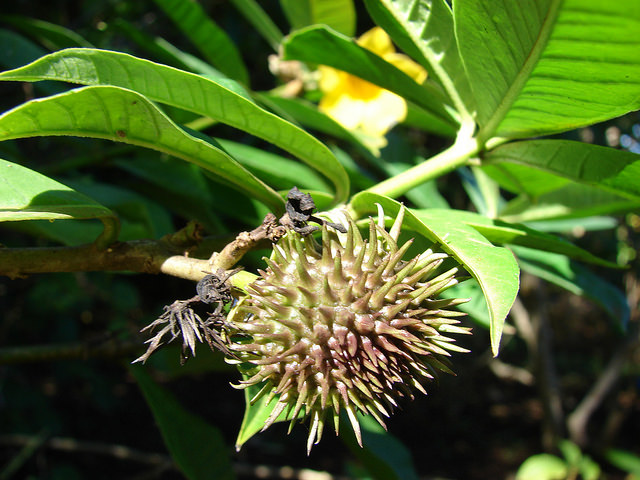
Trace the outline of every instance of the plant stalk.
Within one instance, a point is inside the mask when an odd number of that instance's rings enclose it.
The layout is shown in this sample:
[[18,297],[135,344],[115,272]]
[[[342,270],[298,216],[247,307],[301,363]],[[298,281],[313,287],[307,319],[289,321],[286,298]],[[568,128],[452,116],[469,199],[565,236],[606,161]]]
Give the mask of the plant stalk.
[[474,124],[470,122],[462,125],[456,140],[452,146],[427,160],[403,172],[364,190],[370,192],[394,198],[398,197],[415,187],[423,183],[441,176],[466,164],[470,158],[477,154],[480,148],[476,140],[472,135]]

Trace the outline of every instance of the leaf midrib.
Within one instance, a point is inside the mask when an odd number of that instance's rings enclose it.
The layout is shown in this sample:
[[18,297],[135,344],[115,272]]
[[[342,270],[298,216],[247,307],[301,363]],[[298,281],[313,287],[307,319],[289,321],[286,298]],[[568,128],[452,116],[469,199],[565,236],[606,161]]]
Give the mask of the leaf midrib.
[[508,90],[486,124],[479,130],[478,135],[479,142],[482,146],[491,138],[502,121],[506,117],[532,73],[548,43],[550,37],[557,20],[560,7],[563,0],[552,0],[546,13],[544,21],[533,46],[526,60],[516,76],[513,80]]

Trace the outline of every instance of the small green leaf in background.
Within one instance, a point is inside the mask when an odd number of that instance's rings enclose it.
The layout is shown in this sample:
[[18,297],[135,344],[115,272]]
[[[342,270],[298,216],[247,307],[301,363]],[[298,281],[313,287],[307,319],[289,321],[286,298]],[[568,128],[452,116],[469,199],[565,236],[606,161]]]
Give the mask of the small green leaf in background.
[[282,33],[277,26],[256,0],[231,0],[236,9],[245,17],[270,45],[273,50],[277,52],[283,37]]
[[623,471],[627,472],[632,476],[627,480],[640,480],[640,456],[628,451],[617,449],[609,449],[604,454],[605,458],[612,464]]
[[[492,351],[497,356],[505,319],[516,297],[519,287],[519,267],[513,255],[507,248],[494,246],[472,227],[452,219],[447,210],[423,210],[415,211],[410,209],[405,212],[404,225],[431,240],[439,243],[443,248],[460,262],[479,283],[488,306],[491,320],[490,332]],[[387,197],[367,192],[363,192],[353,197],[350,205],[359,215],[375,211],[375,203],[381,204],[387,214],[392,216],[396,215],[401,207],[400,203]]]
[[81,36],[72,30],[56,24],[34,18],[12,15],[0,15],[0,21],[10,24],[31,36],[51,51],[74,47],[82,47],[91,48],[94,46]]
[[567,480],[568,468],[565,462],[556,456],[549,454],[538,454],[527,458],[519,468],[516,474],[516,480]]
[[228,36],[207,14],[196,0],[185,1],[181,0],[154,0],[175,23],[207,60],[216,68],[233,79],[247,85],[249,84],[249,76],[240,54],[235,44]]
[[625,328],[630,317],[629,305],[625,296],[618,288],[578,263],[573,262],[566,256],[519,246],[513,246],[512,248],[522,269],[527,272],[565,289],[574,294],[584,296],[592,300],[604,310],[620,330]]
[[640,108],[640,34],[640,4],[635,0],[620,0],[613,2],[598,0],[550,0],[523,2],[507,0],[481,1],[454,1],[455,27],[459,50],[473,90],[478,110],[479,136],[484,140],[491,137],[517,138],[566,131],[616,117]]
[[230,480],[235,478],[231,463],[228,449],[219,430],[209,424],[203,419],[192,414],[184,409],[171,394],[154,382],[143,367],[137,366],[129,366],[130,371],[135,378],[149,406],[169,452],[179,468],[189,480]]
[[107,139],[155,149],[193,163],[213,173],[236,188],[260,200],[277,212],[283,209],[282,200],[278,194],[258,179],[224,152],[209,143],[190,135],[174,123],[154,104],[144,97],[132,91],[116,87],[97,86],[77,89],[54,96],[27,102],[0,116],[0,140],[51,135],[73,135]]
[[307,189],[331,192],[330,188],[319,173],[305,165],[291,159],[254,147],[245,144],[219,138],[215,138],[216,142],[236,160],[255,175],[277,190],[288,190],[294,185],[302,189]]
[[344,35],[351,36],[355,35],[356,19],[356,14],[353,0],[280,0],[281,6],[293,30],[297,30],[312,25],[323,24]]

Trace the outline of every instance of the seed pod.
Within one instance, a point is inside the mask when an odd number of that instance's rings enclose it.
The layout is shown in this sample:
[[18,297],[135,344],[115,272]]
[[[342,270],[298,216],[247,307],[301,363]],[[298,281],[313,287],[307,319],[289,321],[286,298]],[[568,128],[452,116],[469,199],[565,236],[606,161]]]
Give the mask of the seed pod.
[[449,351],[468,351],[455,345],[447,333],[469,333],[469,329],[457,326],[461,313],[450,308],[466,300],[437,298],[444,290],[458,283],[456,266],[443,272],[440,266],[449,255],[429,250],[408,261],[403,259],[411,244],[397,245],[403,215],[401,211],[389,232],[385,231],[382,213],[378,222],[370,219],[368,240],[363,239],[355,223],[347,215],[348,231],[343,235],[324,225],[321,245],[311,236],[303,237],[291,230],[275,247],[272,257],[266,260],[268,266],[247,289],[247,293],[228,316],[228,326],[243,338],[230,345],[238,361],[252,364],[249,377],[239,383],[238,388],[263,384],[262,389],[251,401],[279,399],[263,429],[273,424],[282,412],[287,412],[292,424],[299,418],[311,418],[307,449],[320,440],[327,415],[332,416],[337,434],[340,411],[346,411],[358,441],[362,445],[361,434],[356,411],[372,415],[384,427],[384,420],[404,397],[412,398],[416,390],[426,393],[424,384],[431,382],[440,371],[451,373],[448,359]]

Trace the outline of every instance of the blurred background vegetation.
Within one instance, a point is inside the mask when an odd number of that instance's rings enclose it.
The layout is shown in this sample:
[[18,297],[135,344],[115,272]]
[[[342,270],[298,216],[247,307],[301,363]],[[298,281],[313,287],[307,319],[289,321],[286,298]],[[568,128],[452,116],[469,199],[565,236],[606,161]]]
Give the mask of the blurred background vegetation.
[[[40,275],[14,280],[0,278],[0,478],[69,479],[182,479],[172,462],[146,403],[127,367],[142,351],[139,330],[157,317],[166,303],[194,295],[193,283],[168,277],[98,273]],[[566,418],[586,397],[597,401],[582,438],[582,451],[601,466],[603,479],[631,478],[611,460],[611,447],[640,456],[640,353],[636,335],[630,337],[594,303],[524,273],[519,297],[505,331],[500,358],[492,359],[487,332],[478,327],[461,343],[473,353],[456,358],[457,377],[443,377],[433,393],[405,405],[388,423],[390,433],[404,443],[421,478],[474,479],[511,478],[525,459],[544,450],[556,453],[557,440],[568,437]],[[212,181],[190,166],[161,157],[160,168],[144,168],[161,154],[101,141],[75,138],[41,138],[0,144],[0,155],[90,194],[123,218],[123,239],[156,238],[181,228],[194,217],[204,225],[208,235],[220,239],[259,224],[265,212],[262,206]],[[223,363],[222,356],[200,347],[197,356],[180,369],[178,347],[168,347],[150,361],[155,379],[171,391],[185,408],[221,429],[239,478],[368,478],[360,469],[360,451],[345,449],[342,441],[328,434],[307,458],[303,447],[307,433],[301,426],[287,436],[285,425],[277,425],[250,440],[238,454],[230,452],[243,416],[243,393],[228,386],[239,378],[235,369]],[[37,1],[15,0],[3,4],[0,20],[0,59],[2,70],[22,65],[48,52],[69,46],[68,38],[46,39],[22,20],[29,17],[62,26],[78,34],[77,44],[122,51],[160,62],[172,61],[152,46],[156,37],[196,56],[185,37],[153,1],[123,2],[115,0],[73,1],[69,0]],[[626,270],[591,268],[626,294],[631,311],[630,328],[638,332],[640,292],[639,268],[640,216],[631,213],[621,218],[591,217],[588,223],[567,222],[566,237],[603,259],[631,265]],[[268,68],[269,47],[228,1],[200,0],[204,8],[232,38],[249,66],[252,90],[270,90],[278,85]],[[562,136],[640,152],[640,116],[636,113]],[[50,223],[0,225],[0,242],[6,246],[47,245],[70,241]],[[59,86],[1,82],[0,105],[2,112]],[[459,174],[439,179],[438,189],[451,205],[463,209],[470,208]],[[409,143],[427,151],[438,151],[445,140],[410,130]],[[267,149],[272,148],[219,124],[209,133]],[[260,3],[285,33],[289,28],[277,0],[265,0]],[[78,242],[92,241],[100,225],[88,231],[85,221],[74,238]],[[358,34],[372,26],[365,11],[358,12]],[[600,397],[593,395],[592,387],[607,377],[612,381]],[[402,151],[404,140],[390,133],[388,148]],[[514,335],[516,322],[531,330],[530,335]],[[299,469],[328,472],[329,477],[313,477]],[[379,170],[369,169],[370,178],[382,178]],[[7,45],[19,45],[18,54],[11,55]],[[260,252],[252,257],[258,266]],[[286,178],[281,188],[292,186]]]

